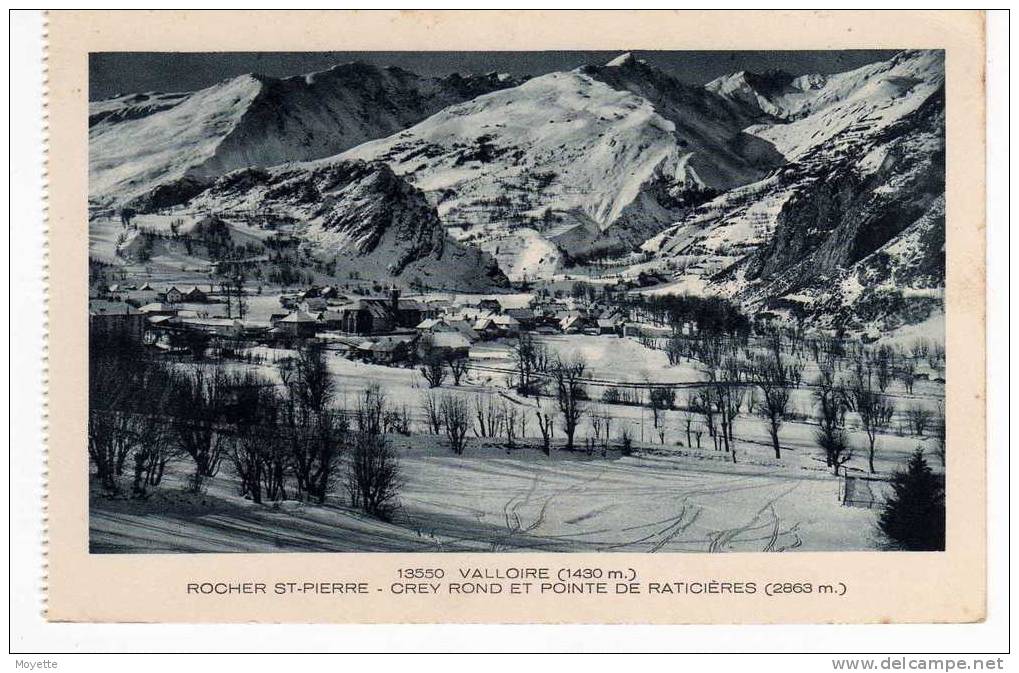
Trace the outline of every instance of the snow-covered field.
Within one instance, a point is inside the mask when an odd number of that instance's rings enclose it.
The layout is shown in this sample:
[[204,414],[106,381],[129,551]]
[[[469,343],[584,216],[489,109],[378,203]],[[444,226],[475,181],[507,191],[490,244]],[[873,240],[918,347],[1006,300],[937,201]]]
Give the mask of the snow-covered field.
[[[496,75],[424,79],[403,70],[353,64],[285,80],[247,74],[188,94],[146,94],[93,102],[89,162],[89,253],[95,291],[140,304],[156,301],[160,291],[197,285],[221,298],[222,274],[239,267],[246,275],[245,319],[262,324],[281,311],[280,296],[313,285],[331,285],[350,298],[399,286],[403,298],[443,299],[458,312],[495,291],[503,308],[526,308],[536,295],[573,296],[574,282],[583,281],[607,297],[685,293],[731,299],[749,319],[789,318],[808,331],[841,329],[872,347],[944,342],[943,51],[909,51],[841,74],[732,73],[695,88],[632,56],[512,82]],[[145,500],[91,495],[90,544],[94,552],[348,551],[593,551],[664,552],[876,549],[876,510],[841,506],[843,477],[832,475],[817,444],[816,363],[797,352],[804,368],[779,432],[782,457],[776,457],[766,420],[747,402],[733,422],[732,452],[720,450],[690,400],[707,377],[700,362],[686,358],[677,364],[636,339],[578,334],[533,335],[554,356],[584,358],[585,400],[574,451],[566,451],[560,424],[550,457],[540,451],[537,412],[557,405],[515,392],[511,340],[475,342],[464,382],[446,381],[436,393],[464,397],[473,416],[477,404],[513,408],[530,423],[513,442],[470,436],[462,457],[430,431],[422,404],[430,389],[417,367],[392,367],[352,360],[334,334],[325,340],[336,405],[349,410],[369,386],[380,386],[390,409],[407,413],[411,434],[389,436],[401,466],[400,508],[391,522],[380,522],[346,505],[342,467],[324,506],[290,500],[262,505],[244,499],[229,465],[195,494],[184,489],[193,464],[178,458]],[[881,394],[896,407],[870,461],[859,414],[846,412],[845,432],[854,452],[844,473],[886,479],[920,445],[933,458],[935,438],[911,434],[908,413],[925,409],[938,418],[944,403],[944,370],[914,356],[915,386],[894,379]],[[278,383],[276,362],[294,352],[258,345],[253,359],[174,364],[181,367],[254,368]],[[674,407],[656,413],[646,405],[651,385],[675,388]],[[232,245],[186,233],[212,215]],[[766,348],[759,339],[740,351],[749,363]],[[223,316],[225,303],[180,307]],[[622,432],[635,443],[632,455],[621,454]],[[837,377],[846,381],[851,363],[840,362]],[[611,443],[601,439],[608,418]]]
[[[578,426],[576,451],[562,450],[563,436],[557,427],[558,448],[549,457],[540,452],[534,400],[508,391],[498,369],[509,368],[508,343],[494,341],[474,350],[468,381],[456,388],[448,381],[439,392],[488,397],[517,407],[532,419],[526,437],[510,449],[504,440],[469,438],[464,456],[453,455],[444,436],[429,435],[420,402],[428,389],[418,370],[354,362],[330,353],[328,365],[335,378],[337,403],[349,407],[368,384],[380,384],[390,404],[410,412],[412,436],[391,435],[404,483],[400,493],[401,506],[392,523],[376,521],[347,506],[340,476],[325,506],[291,501],[259,505],[240,497],[236,478],[226,464],[201,495],[184,492],[184,480],[193,466],[184,459],[170,465],[166,480],[144,501],[111,499],[93,493],[90,523],[93,552],[340,551],[604,551],[645,552],[863,550],[878,548],[877,510],[846,507],[839,502],[842,478],[833,477],[814,441],[815,420],[786,420],[780,432],[782,459],[775,459],[764,419],[744,413],[734,425],[736,463],[725,451],[716,451],[705,432],[699,444],[685,435],[688,417],[698,429],[701,418],[678,409],[662,412],[665,442],[657,437],[648,408],[598,402],[600,388],[593,386],[587,409],[611,414],[614,439],[623,426],[629,426],[637,450],[623,457],[617,443],[585,449],[593,433],[588,417]],[[669,367],[663,353],[648,350],[631,339],[572,335],[541,338],[558,353],[582,353],[590,364],[587,377],[619,381],[696,382],[700,375],[694,362]],[[875,465],[880,477],[898,468],[918,445],[933,449],[933,440],[898,433],[894,428],[878,437]],[[942,400],[943,384],[919,380],[909,396],[894,382],[888,392],[900,411],[915,403],[934,410]],[[851,413],[846,426],[855,454],[846,467],[851,475],[867,474],[866,437]],[[791,409],[810,413],[813,393],[806,386],[793,391]],[[268,363],[256,366],[271,373],[271,362],[290,352],[258,348]],[[686,401],[679,390],[677,406]]]
[[400,497],[402,506],[393,523],[378,522],[347,508],[339,495],[323,506],[287,501],[274,505],[257,505],[237,496],[236,481],[226,474],[211,480],[207,494],[194,496],[169,481],[147,502],[109,500],[93,496],[91,514],[91,547],[94,552],[353,551],[596,551],[657,552],[874,549],[876,511],[840,506],[837,481],[824,471],[730,463],[713,451],[666,450],[658,454],[629,456],[555,452],[550,458],[533,448],[508,451],[496,446],[474,447],[461,457],[453,456],[437,437],[396,438],[405,484]]

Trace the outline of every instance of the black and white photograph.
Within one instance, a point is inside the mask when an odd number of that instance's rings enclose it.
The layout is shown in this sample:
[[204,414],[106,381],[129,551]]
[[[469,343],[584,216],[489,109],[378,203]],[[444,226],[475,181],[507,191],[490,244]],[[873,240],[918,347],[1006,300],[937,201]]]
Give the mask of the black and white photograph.
[[88,56],[88,431],[88,550],[93,554],[186,554],[234,552],[688,552],[945,551],[946,496],[945,349],[946,222],[945,51],[892,50],[763,51],[93,52]]

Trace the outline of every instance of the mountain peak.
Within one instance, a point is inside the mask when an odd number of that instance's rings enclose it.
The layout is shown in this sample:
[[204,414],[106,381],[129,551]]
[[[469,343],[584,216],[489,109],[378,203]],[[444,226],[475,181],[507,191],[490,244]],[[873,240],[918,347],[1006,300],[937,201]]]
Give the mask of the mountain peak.
[[636,64],[643,64],[646,62],[634,56],[632,52],[626,52],[616,57],[605,64],[605,67],[621,67],[630,66]]

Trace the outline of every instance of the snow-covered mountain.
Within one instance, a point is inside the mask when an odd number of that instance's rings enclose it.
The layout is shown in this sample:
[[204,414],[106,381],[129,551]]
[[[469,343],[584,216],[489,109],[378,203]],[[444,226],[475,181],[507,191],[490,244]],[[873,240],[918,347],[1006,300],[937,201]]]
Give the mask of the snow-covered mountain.
[[90,129],[99,125],[110,126],[125,121],[142,118],[177,105],[189,96],[189,92],[176,93],[147,92],[116,96],[89,103],[89,125]]
[[[927,317],[919,315],[938,308],[929,295],[943,285],[944,107],[943,52],[903,52],[891,60],[829,77],[826,85],[818,84],[813,104],[801,107],[795,120],[751,127],[748,131],[769,139],[789,157],[791,162],[762,180],[725,193],[694,210],[644,246],[657,261],[678,270],[679,285],[734,296],[753,308],[788,312],[826,326],[885,329]],[[918,275],[908,271],[919,266],[929,271]]]
[[464,77],[456,74],[441,78],[425,78],[396,67],[382,68],[362,63],[347,63],[323,72],[281,79],[257,75],[243,75],[189,94],[139,94],[90,103],[90,199],[97,203],[118,205],[155,198],[158,206],[193,195],[216,177],[236,169],[327,157],[364,142],[393,134],[452,104],[516,84],[512,78],[495,74]]
[[581,257],[606,250],[630,250],[706,196],[761,177],[771,165],[758,154],[748,160],[737,141],[743,127],[753,119],[726,101],[700,88],[687,86],[628,55],[602,66],[552,73],[447,108],[401,133],[353,148],[342,156],[384,162],[427,193],[445,223],[462,239],[493,253],[510,277],[547,276],[561,265],[564,256]]
[[423,194],[384,165],[353,161],[331,161],[288,165],[267,169],[250,168],[228,173],[184,206],[188,211],[216,213],[258,213],[260,218],[298,237],[308,258],[334,266],[342,273],[355,270],[360,278],[400,279],[408,283],[415,281],[426,286],[472,291],[483,291],[507,285],[507,279],[490,256],[476,248],[465,246],[448,237],[436,213]]
[[93,103],[90,116],[90,196],[98,205],[125,206],[147,213],[175,205],[192,213],[255,212],[280,216],[317,256],[337,258],[370,277],[418,278],[428,285],[468,289],[504,284],[506,279],[547,278],[594,257],[612,256],[630,272],[671,272],[675,280],[662,290],[717,293],[736,298],[752,311],[784,312],[821,326],[874,331],[929,319],[943,286],[944,172],[944,52],[907,50],[888,60],[834,75],[736,72],[699,87],[687,85],[632,55],[520,82],[496,75],[428,79],[397,69],[352,64],[285,80],[245,75],[190,94],[136,94]]
[[865,122],[873,126],[886,125],[915,109],[943,84],[943,51],[903,51],[887,61],[879,61],[850,71],[828,75],[810,74],[795,77],[779,71],[762,74],[741,72],[721,77],[707,84],[705,88],[744,108],[749,113],[762,112],[787,121],[783,124],[766,123],[747,127],[747,133],[769,142],[789,160],[793,160],[809,149],[829,139],[853,125]]

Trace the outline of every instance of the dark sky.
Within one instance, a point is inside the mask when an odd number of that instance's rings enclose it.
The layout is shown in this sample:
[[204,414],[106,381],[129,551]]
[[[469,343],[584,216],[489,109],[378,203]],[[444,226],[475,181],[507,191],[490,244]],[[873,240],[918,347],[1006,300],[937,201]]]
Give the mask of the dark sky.
[[[104,99],[116,94],[149,91],[186,91],[199,89],[240,74],[255,73],[280,77],[324,70],[336,64],[359,60],[383,66],[395,65],[423,75],[440,76],[454,72],[467,73],[507,72],[517,75],[538,75],[585,65],[605,63],[624,51],[498,52],[306,52],[168,53],[135,52],[90,54],[89,100]],[[722,74],[740,70],[762,71],[772,69],[782,69],[794,74],[841,72],[878,60],[890,58],[894,51],[862,50],[834,51],[634,51],[636,55],[690,84],[702,84]]]

